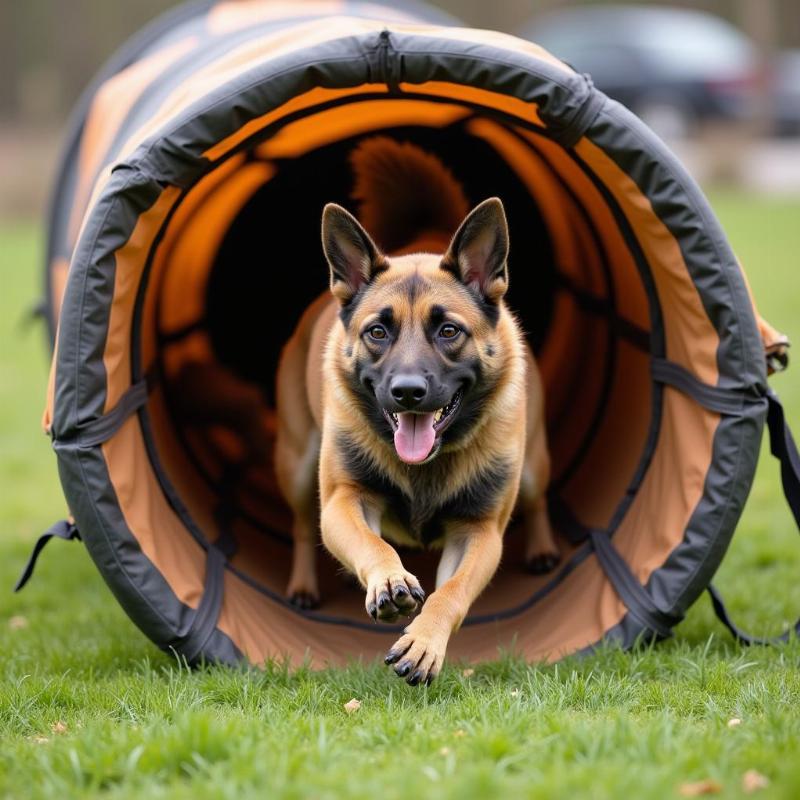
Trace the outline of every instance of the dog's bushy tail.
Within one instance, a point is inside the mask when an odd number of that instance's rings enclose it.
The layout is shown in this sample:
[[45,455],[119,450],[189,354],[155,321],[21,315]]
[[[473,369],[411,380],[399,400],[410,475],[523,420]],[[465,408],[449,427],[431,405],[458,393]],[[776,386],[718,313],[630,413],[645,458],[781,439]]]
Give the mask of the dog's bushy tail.
[[422,234],[441,234],[444,239],[452,236],[469,210],[469,203],[460,184],[438,157],[409,142],[400,142],[386,136],[375,136],[361,141],[350,156],[355,179],[353,197],[359,204],[359,219],[381,248],[390,253],[406,247]]

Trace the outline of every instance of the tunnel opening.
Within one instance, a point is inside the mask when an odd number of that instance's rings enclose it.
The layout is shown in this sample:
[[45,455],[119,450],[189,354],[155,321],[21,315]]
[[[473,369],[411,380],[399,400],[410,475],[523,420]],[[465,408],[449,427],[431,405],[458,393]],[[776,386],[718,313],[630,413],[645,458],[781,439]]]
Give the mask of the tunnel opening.
[[[501,196],[507,210],[511,240],[509,306],[519,319],[542,371],[553,473],[550,495],[551,515],[559,532],[563,571],[591,529],[611,530],[635,491],[652,447],[657,412],[649,373],[651,301],[631,236],[626,239],[610,198],[577,159],[533,129],[475,106],[406,98],[361,100],[311,113],[232,155],[186,192],[162,231],[142,303],[141,328],[159,387],[151,403],[151,450],[165,489],[198,537],[206,538],[224,514],[238,545],[230,566],[260,591],[281,600],[288,577],[291,548],[289,513],[276,486],[273,465],[275,376],[280,352],[306,306],[327,289],[328,273],[319,242],[320,212],[327,201],[355,209],[349,155],[363,138],[378,134],[413,143],[438,156],[461,184],[471,205],[491,196]],[[512,610],[558,582],[560,571],[546,576],[527,575],[522,562],[520,534],[512,521],[501,573],[474,608],[475,619]],[[323,602],[317,617],[364,623],[362,598],[338,573],[336,564],[322,555]],[[403,556],[431,586],[437,554],[408,552]]]

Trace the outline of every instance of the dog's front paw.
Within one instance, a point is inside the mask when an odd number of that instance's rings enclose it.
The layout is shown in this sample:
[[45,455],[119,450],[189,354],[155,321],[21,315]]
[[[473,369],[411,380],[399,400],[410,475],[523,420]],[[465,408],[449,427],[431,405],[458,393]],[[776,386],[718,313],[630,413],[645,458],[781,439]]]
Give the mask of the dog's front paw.
[[422,683],[429,685],[440,672],[445,656],[447,644],[447,639],[437,635],[415,630],[414,622],[406,628],[406,634],[397,641],[388,652],[384,660],[387,665],[394,665],[394,670],[398,677],[405,678],[406,682],[412,686]]
[[423,603],[425,599],[425,594],[415,576],[405,571],[398,571],[370,580],[368,585],[365,604],[367,612],[374,620],[393,624],[400,616],[406,617],[411,616]]

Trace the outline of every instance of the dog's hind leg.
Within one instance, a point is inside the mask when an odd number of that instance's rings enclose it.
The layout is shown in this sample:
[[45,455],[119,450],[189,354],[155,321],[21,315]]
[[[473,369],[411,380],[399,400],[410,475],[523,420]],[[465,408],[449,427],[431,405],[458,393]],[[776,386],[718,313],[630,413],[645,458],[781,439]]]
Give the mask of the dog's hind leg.
[[277,401],[278,421],[275,448],[275,472],[280,489],[293,514],[292,534],[293,538],[292,566],[286,593],[290,603],[304,609],[317,607],[320,599],[316,566],[316,549],[319,541],[318,466],[320,443],[320,433],[310,410],[305,387],[305,344],[300,337],[294,336],[284,350],[279,367],[277,385]]
[[284,479],[288,484],[286,495],[293,513],[292,536],[293,540],[292,567],[286,594],[292,604],[305,609],[318,607],[320,599],[316,567],[316,550],[319,540],[318,526],[317,471],[320,437],[318,431],[312,430],[303,453],[291,452],[276,445],[276,457],[282,461],[281,471],[290,472]]
[[525,563],[530,572],[537,574],[547,573],[556,567],[560,559],[548,513],[546,493],[550,478],[550,460],[544,423],[543,392],[537,367],[530,352],[528,356],[528,396],[526,446],[517,506],[522,512],[526,539],[525,550]]
[[535,444],[528,450],[522,472],[518,505],[522,512],[526,539],[525,548],[525,563],[529,571],[535,574],[542,574],[550,571],[556,567],[560,559],[549,517],[547,505],[546,488],[549,475],[549,457],[543,444]]

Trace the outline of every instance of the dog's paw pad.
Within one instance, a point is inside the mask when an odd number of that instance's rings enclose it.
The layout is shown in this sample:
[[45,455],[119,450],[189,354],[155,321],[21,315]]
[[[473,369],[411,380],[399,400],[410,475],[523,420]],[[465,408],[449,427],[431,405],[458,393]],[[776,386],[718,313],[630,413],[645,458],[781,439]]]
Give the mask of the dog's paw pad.
[[560,561],[560,555],[557,553],[543,553],[529,557],[527,561],[527,567],[529,572],[536,575],[546,574],[554,570],[558,565]]
[[303,590],[299,590],[291,593],[288,597],[288,602],[300,610],[310,610],[318,608],[320,604],[320,599],[315,593]]

